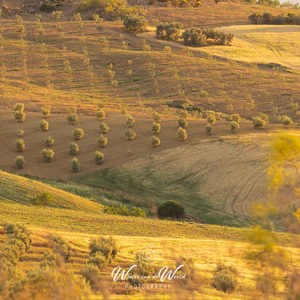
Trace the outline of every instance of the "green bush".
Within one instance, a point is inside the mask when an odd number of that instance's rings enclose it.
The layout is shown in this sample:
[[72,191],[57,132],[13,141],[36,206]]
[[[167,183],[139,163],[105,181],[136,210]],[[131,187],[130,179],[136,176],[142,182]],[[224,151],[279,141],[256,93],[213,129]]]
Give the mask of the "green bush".
[[77,144],[74,142],[72,142],[69,147],[69,154],[73,156],[78,155],[79,151],[79,147],[78,144]]
[[258,117],[259,117],[265,121],[267,125],[269,122],[269,117],[264,113],[260,112],[258,115]]
[[135,125],[135,121],[136,122],[134,117],[131,115],[127,115],[127,119],[126,124],[128,128],[131,128]]
[[238,122],[234,121],[230,122],[230,125],[231,131],[235,132],[236,131],[240,128],[240,126]]
[[96,164],[99,165],[103,163],[104,159],[104,154],[102,152],[98,151],[96,151],[94,155],[94,159]]
[[75,156],[73,159],[72,157],[71,164],[71,168],[72,172],[76,173],[80,171],[81,170],[81,166],[77,158]]
[[97,268],[101,270],[102,269],[107,266],[109,262],[108,261],[106,257],[100,252],[96,252],[89,256],[88,260],[88,264],[94,265],[98,267]]
[[55,235],[50,235],[48,238],[48,242],[47,244],[49,248],[51,248],[54,253],[58,254],[63,258],[65,262],[69,261],[70,258],[72,254],[72,250],[71,247],[68,242],[67,242],[59,236]]
[[19,169],[23,169],[25,165],[25,160],[23,156],[17,156],[17,158],[15,162],[16,168]]
[[51,112],[51,107],[47,105],[45,107],[44,105],[41,109],[41,110],[43,117],[47,118],[48,117],[50,116]]
[[54,142],[55,143],[54,139],[50,136],[49,136],[45,138],[45,143],[46,147],[50,147],[53,146]]
[[211,125],[214,125],[216,122],[216,118],[215,114],[210,113],[207,118],[207,122]]
[[209,124],[208,123],[205,127],[205,131],[207,135],[212,135],[213,131],[213,126]]
[[101,121],[105,118],[106,114],[104,110],[100,109],[96,112],[96,115],[97,119]]
[[17,141],[15,143],[15,149],[19,152],[24,152],[26,148],[26,147],[25,143],[23,139],[17,139]]
[[265,120],[260,117],[253,117],[253,120],[252,118],[254,128],[261,129],[262,129],[266,126],[267,122]]
[[108,142],[108,139],[102,134],[98,137],[97,141],[98,145],[102,148],[105,148]]
[[170,23],[161,23],[157,25],[156,30],[156,37],[159,39],[175,41],[179,39],[181,35],[181,31],[183,27],[182,23],[176,22],[172,22]]
[[70,124],[72,125],[76,125],[79,121],[78,115],[75,113],[71,113],[68,117],[67,119]]
[[184,118],[180,118],[178,121],[178,127],[180,127],[184,129],[186,129],[188,126],[188,121]]
[[107,134],[109,132],[109,128],[106,123],[102,122],[101,122],[99,126],[100,133],[105,134]]
[[44,119],[40,122],[39,129],[40,127],[40,131],[45,132],[49,130],[49,123],[45,120]]
[[96,253],[100,253],[105,257],[109,264],[113,261],[116,256],[118,252],[118,247],[115,240],[111,237],[110,238],[98,237],[100,238],[91,240],[89,247],[90,251],[90,256],[92,256],[96,254]]
[[294,124],[293,120],[289,117],[287,115],[283,115],[281,119],[282,119],[282,124],[285,126],[293,126]]
[[80,272],[84,279],[88,282],[92,289],[97,290],[99,287],[101,276],[100,272],[97,266],[89,264],[86,264],[81,270]]
[[24,112],[24,104],[22,103],[18,103],[14,106],[14,110],[16,113],[16,111],[20,112]]
[[162,218],[169,218],[178,219],[184,217],[185,213],[185,209],[184,209],[183,205],[175,201],[169,200],[167,201],[166,201],[160,205],[159,206],[157,212],[159,217]]
[[23,131],[25,130],[20,129],[19,131],[18,129],[17,136],[19,137],[23,137],[25,132]]
[[153,148],[160,146],[161,142],[159,138],[160,137],[154,136],[152,136],[152,140],[151,141],[152,147],[155,147]]
[[155,111],[154,111],[152,115],[153,122],[158,123],[160,123],[161,122],[161,118],[159,114]]
[[231,120],[232,121],[236,121],[234,122],[240,123],[241,119],[240,115],[236,113],[237,114],[233,114],[230,116]]
[[152,125],[152,133],[157,135],[158,134],[160,133],[161,127],[160,123],[158,123],[154,122]]
[[81,128],[75,128],[73,132],[73,136],[74,140],[81,140],[84,136],[84,130]]
[[25,112],[19,111],[15,111],[15,120],[18,122],[24,122],[26,117],[26,116]]
[[181,127],[179,127],[177,132],[178,140],[181,141],[185,141],[187,139],[188,135],[185,129]]
[[33,205],[50,205],[54,203],[55,198],[52,194],[47,192],[43,192],[32,198],[30,201]]
[[46,163],[47,161],[47,163],[52,161],[54,160],[54,156],[55,154],[53,150],[51,149],[46,149],[46,148],[42,150],[41,153],[43,158]]
[[131,128],[127,128],[125,132],[125,138],[128,140],[134,140],[136,137],[136,132]]
[[236,289],[237,285],[237,273],[236,269],[232,266],[227,266],[222,264],[218,264],[214,272],[213,279],[213,284],[212,282],[213,287],[226,293],[230,293],[234,291]]
[[127,15],[123,20],[123,22],[125,30],[134,33],[138,33],[146,31],[147,27],[147,22],[143,17],[136,15]]

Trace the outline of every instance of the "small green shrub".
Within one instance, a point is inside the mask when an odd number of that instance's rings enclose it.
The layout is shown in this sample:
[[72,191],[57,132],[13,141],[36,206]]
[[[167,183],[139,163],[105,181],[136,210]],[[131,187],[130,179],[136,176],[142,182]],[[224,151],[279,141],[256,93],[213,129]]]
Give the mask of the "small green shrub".
[[50,136],[49,136],[45,138],[45,143],[46,147],[50,147],[53,146],[54,142],[55,143],[54,139]]
[[178,121],[178,127],[180,127],[184,129],[186,129],[188,126],[188,121],[186,119],[182,118],[181,117]]
[[155,111],[154,111],[152,115],[152,118],[155,123],[160,123],[161,122],[161,118],[159,114]]
[[102,152],[98,151],[96,151],[94,155],[94,159],[96,164],[99,165],[103,163],[104,159],[104,154]]
[[106,116],[106,114],[104,110],[100,109],[96,112],[96,116],[98,120],[102,121]]
[[213,287],[226,293],[230,293],[234,291],[236,289],[237,285],[237,273],[236,269],[232,266],[227,266],[222,264],[218,264],[214,272],[213,280],[213,284],[212,282]]
[[205,127],[205,131],[207,135],[212,135],[213,131],[213,126],[209,124],[208,123]]
[[20,129],[19,131],[18,129],[17,136],[21,138],[22,137],[23,137],[25,132],[23,131],[25,130]]
[[24,112],[24,104],[22,103],[17,103],[14,107],[14,111],[23,112]]
[[215,114],[210,113],[207,118],[207,122],[211,125],[214,125],[216,122],[216,118]]
[[161,127],[160,123],[158,123],[154,122],[152,125],[152,133],[156,135],[160,133]]
[[281,119],[282,119],[282,124],[285,126],[293,126],[294,124],[293,120],[289,117],[287,115],[283,115]]
[[90,251],[90,256],[92,256],[97,253],[101,253],[107,260],[109,264],[112,262],[116,256],[118,252],[118,247],[115,240],[112,237],[108,238],[100,237],[101,238],[91,240],[89,247]]
[[45,107],[44,105],[41,109],[41,110],[43,117],[47,118],[48,117],[50,116],[51,112],[51,107],[47,105]]
[[153,148],[160,146],[161,141],[160,141],[159,137],[155,136],[152,136],[152,140],[151,141],[152,147],[155,147]]
[[234,121],[238,123],[240,123],[241,119],[240,115],[236,113],[237,114],[233,114],[230,116],[232,121]]
[[96,265],[88,264],[86,264],[81,270],[80,272],[84,279],[88,282],[92,289],[98,289],[101,277],[101,275],[99,269]]
[[230,122],[230,125],[231,131],[235,132],[236,131],[240,128],[240,126],[238,122],[234,121]]
[[260,112],[258,115],[258,117],[259,117],[265,121],[267,125],[269,123],[269,119],[268,115],[267,115],[264,113]]
[[127,115],[127,119],[126,124],[128,128],[132,128],[135,124],[135,118],[131,115]]
[[18,122],[24,122],[26,117],[26,116],[25,112],[21,111],[15,111],[15,120]]
[[16,151],[20,152],[24,152],[26,148],[26,147],[25,143],[23,139],[17,139],[17,141],[15,143],[15,147]]
[[49,123],[45,120],[44,119],[40,122],[39,129],[40,127],[40,131],[45,132],[49,130]]
[[185,141],[187,139],[188,135],[185,129],[181,127],[179,127],[177,132],[178,140],[181,141]]
[[181,35],[181,31],[183,27],[182,23],[176,22],[173,22],[169,23],[161,23],[157,25],[156,30],[156,37],[159,39],[174,41],[178,40],[179,39]]
[[105,148],[108,142],[108,140],[102,133],[97,139],[97,141],[98,145],[102,148]]
[[100,270],[107,266],[109,262],[108,261],[106,257],[100,252],[96,252],[89,256],[88,260],[88,264],[95,265]]
[[16,168],[19,169],[23,169],[25,165],[25,160],[23,156],[17,156],[17,158],[15,162]]
[[101,122],[99,126],[100,133],[105,134],[107,134],[109,132],[109,128],[107,124],[103,122]]
[[30,201],[33,205],[50,205],[54,202],[55,198],[53,195],[53,194],[47,192],[43,192],[32,198]]
[[169,200],[167,201],[166,201],[159,206],[157,212],[159,217],[162,218],[169,218],[178,219],[184,217],[185,213],[185,209],[184,209],[183,205],[175,201]]
[[78,115],[75,113],[71,113],[68,117],[67,119],[70,124],[72,125],[76,125],[79,121]]
[[127,128],[125,132],[125,137],[127,140],[131,140],[130,141],[135,139],[136,137],[136,132],[131,128]]
[[51,149],[46,149],[46,148],[42,150],[41,153],[43,158],[46,163],[47,161],[47,163],[52,161],[54,160],[54,156],[55,154],[53,150]]
[[72,142],[69,147],[69,154],[73,156],[78,155],[79,151],[79,147],[77,143],[73,142]]
[[266,126],[267,122],[263,119],[260,117],[253,117],[253,120],[252,118],[254,128],[258,129],[262,129]]
[[134,15],[128,15],[123,19],[123,23],[125,30],[134,33],[138,33],[146,31],[147,25],[147,21],[142,16]]
[[76,173],[80,171],[81,170],[81,166],[77,158],[75,156],[73,159],[72,157],[71,164],[71,168],[72,172]]
[[73,136],[74,140],[81,140],[84,136],[84,130],[81,128],[75,128],[73,132]]
[[49,248],[51,248],[54,253],[58,254],[63,258],[65,262],[69,261],[70,258],[72,254],[72,250],[71,247],[68,242],[67,242],[59,236],[55,235],[50,235],[48,238],[48,242],[47,244]]

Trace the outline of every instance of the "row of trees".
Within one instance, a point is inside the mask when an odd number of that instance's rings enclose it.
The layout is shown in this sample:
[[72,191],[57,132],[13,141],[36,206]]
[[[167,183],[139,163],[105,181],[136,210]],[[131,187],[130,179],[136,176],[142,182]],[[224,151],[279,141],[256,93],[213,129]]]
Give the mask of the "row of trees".
[[265,13],[261,15],[262,14],[252,13],[248,18],[251,23],[256,24],[268,24],[285,25],[289,24],[300,25],[300,15],[296,15],[292,13],[290,13],[287,15],[283,15],[283,14],[275,16],[270,13]]

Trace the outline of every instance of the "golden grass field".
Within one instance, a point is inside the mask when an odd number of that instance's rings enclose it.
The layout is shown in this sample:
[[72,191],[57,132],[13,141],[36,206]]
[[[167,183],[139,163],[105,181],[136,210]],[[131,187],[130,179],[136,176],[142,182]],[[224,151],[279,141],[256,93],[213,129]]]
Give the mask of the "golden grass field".
[[299,72],[300,68],[300,56],[298,51],[300,44],[300,29],[298,25],[290,26],[258,25],[244,25],[240,26],[233,26],[221,27],[220,30],[226,32],[230,32],[234,34],[235,38],[233,46],[229,47],[224,47],[212,46],[204,49],[204,51],[210,54],[219,56],[234,60],[262,64],[268,64],[272,63],[281,65],[290,69],[293,71]]

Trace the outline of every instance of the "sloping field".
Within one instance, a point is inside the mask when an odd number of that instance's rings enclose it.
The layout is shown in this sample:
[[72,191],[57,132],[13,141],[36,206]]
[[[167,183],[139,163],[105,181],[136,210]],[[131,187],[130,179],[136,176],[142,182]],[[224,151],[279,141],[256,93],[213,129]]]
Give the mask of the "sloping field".
[[39,195],[45,193],[45,192],[50,194],[54,197],[47,205],[55,207],[75,210],[92,211],[96,212],[102,210],[102,206],[96,203],[81,197],[60,190],[39,182],[15,175],[1,171],[0,172],[0,202],[17,203],[32,205],[33,199]]
[[220,2],[216,5],[212,3],[198,8],[178,8],[168,7],[164,8],[158,7],[148,7],[146,10],[146,15],[151,25],[155,25],[160,22],[171,22],[175,20],[182,23],[186,27],[198,26],[205,27],[212,27],[242,24],[249,24],[248,16],[253,13],[264,14],[266,11],[275,15],[293,13],[298,14],[299,10],[290,8],[286,9],[278,8],[270,6],[252,5],[242,3]]
[[[287,113],[294,113],[289,106],[300,95],[298,74],[280,73],[270,69],[261,69],[254,65],[245,65],[230,61],[220,60],[197,49],[191,49],[175,43],[159,43],[151,32],[151,39],[147,39],[146,46],[143,37],[126,33],[122,28],[122,23],[106,23],[82,22],[82,26],[77,22],[23,22],[26,29],[23,39],[16,33],[16,21],[2,21],[3,33],[0,39],[1,49],[0,63],[1,83],[0,98],[1,107],[11,107],[17,102],[24,102],[30,110],[37,110],[41,104],[49,104],[59,111],[63,111],[68,107],[76,105],[78,109],[91,110],[100,98],[109,106],[115,108],[121,103],[126,103],[137,111],[144,107],[164,105],[166,101],[186,98],[205,108],[230,113],[237,112],[248,118],[260,111],[272,112],[278,109]],[[170,53],[163,50],[167,44],[174,50]],[[113,66],[113,73],[107,74],[110,62]],[[63,31],[58,31],[56,26],[61,26]]]
[[[195,279],[198,285],[193,289],[184,291],[181,287],[176,287],[171,280],[171,287],[162,294],[158,293],[155,297],[156,291],[152,291],[147,295],[153,299],[175,299],[175,295],[180,298],[189,299],[224,299],[225,294],[212,288],[211,284],[213,271],[217,263],[221,262],[226,264],[233,265],[238,269],[238,287],[234,294],[230,294],[226,299],[253,299],[261,296],[255,289],[255,280],[256,272],[254,267],[249,261],[245,260],[246,253],[249,249],[249,244],[245,242],[221,239],[216,239],[214,232],[213,227],[205,227],[207,233],[209,232],[210,236],[206,238],[200,237],[196,239],[161,237],[153,237],[118,235],[113,235],[119,247],[119,252],[114,262],[110,265],[101,271],[101,277],[107,288],[112,291],[112,299],[145,299],[146,296],[143,290],[137,291],[133,294],[126,296],[125,282],[113,283],[110,275],[113,268],[117,266],[129,266],[133,264],[135,260],[135,256],[139,251],[147,249],[156,251],[156,260],[155,265],[159,267],[166,266],[173,268],[177,260],[182,257],[194,260],[195,270]],[[85,233],[71,231],[53,230],[35,227],[31,227],[33,234],[33,243],[30,251],[22,257],[17,266],[25,271],[37,267],[41,262],[43,258],[43,254],[51,251],[47,243],[47,238],[49,234],[53,234],[61,236],[64,240],[68,242],[72,249],[70,258],[66,265],[69,270],[78,274],[88,259],[88,245],[91,239],[97,237],[95,234]],[[290,260],[293,262],[293,266],[299,265],[300,261],[299,251],[291,245],[284,249],[288,251]],[[282,292],[278,291],[272,299],[282,299]],[[0,227],[0,246],[5,239]],[[169,222],[169,229],[171,233],[174,226]],[[153,231],[158,233],[159,229],[154,226]],[[238,234],[243,234],[241,230],[235,230]],[[103,299],[100,297],[95,295],[95,299]],[[118,295],[114,294],[116,291]]]
[[[204,140],[194,145],[187,145],[165,150],[160,153],[138,159],[118,167],[98,171],[90,175],[75,180],[81,184],[86,184],[91,187],[122,191],[126,198],[138,205],[151,209],[166,200],[176,200],[182,203],[189,215],[201,221],[216,224],[237,225],[248,224],[251,210],[256,202],[267,201],[266,193],[267,183],[265,171],[268,165],[268,150],[267,143],[272,135],[265,134],[255,135],[242,135],[235,141],[231,139],[222,141],[214,141]],[[283,213],[287,208],[282,201],[278,205]]]
[[268,25],[244,25],[242,26],[229,26],[220,28],[221,31],[234,33],[235,37],[232,47],[215,46],[200,48],[204,51],[213,55],[220,56],[239,61],[262,64],[268,64],[272,63],[281,65],[300,72],[300,54],[299,50],[300,44],[300,27],[296,25],[292,26]]

